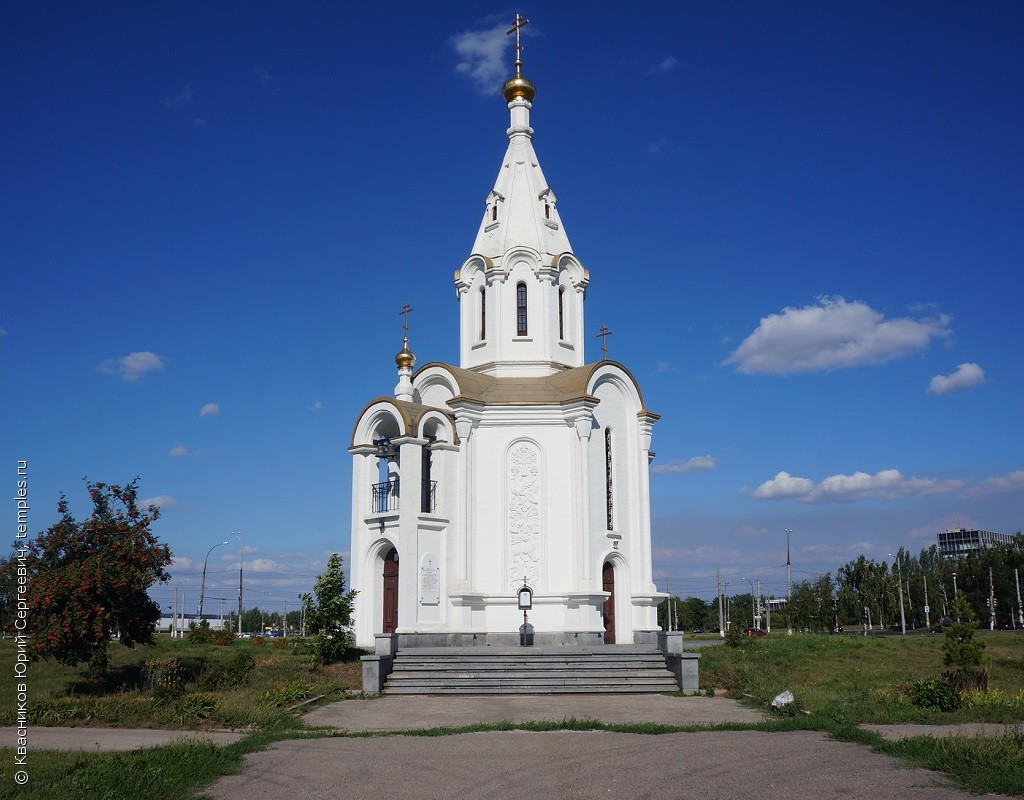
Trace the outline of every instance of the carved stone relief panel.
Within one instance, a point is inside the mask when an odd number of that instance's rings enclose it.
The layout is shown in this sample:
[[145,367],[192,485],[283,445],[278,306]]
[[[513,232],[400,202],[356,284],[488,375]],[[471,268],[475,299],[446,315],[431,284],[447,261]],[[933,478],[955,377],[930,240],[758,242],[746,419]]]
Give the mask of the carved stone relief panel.
[[541,561],[540,523],[541,485],[540,453],[536,445],[529,442],[518,442],[508,452],[507,479],[507,548],[508,582],[511,590],[522,586],[524,577],[535,590],[539,584]]

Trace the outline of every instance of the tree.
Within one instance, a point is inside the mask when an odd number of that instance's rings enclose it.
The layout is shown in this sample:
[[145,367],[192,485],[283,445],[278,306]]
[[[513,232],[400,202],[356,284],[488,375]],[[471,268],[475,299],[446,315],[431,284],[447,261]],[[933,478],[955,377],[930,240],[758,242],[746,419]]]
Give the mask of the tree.
[[327,664],[342,658],[351,644],[352,606],[356,591],[345,591],[345,581],[340,554],[332,554],[328,560],[326,572],[318,576],[314,589],[315,599],[309,593],[302,596],[305,611],[307,631],[315,636],[314,653],[320,663]]
[[953,603],[952,612],[954,619],[946,630],[943,648],[943,663],[953,669],[945,675],[958,689],[988,689],[988,674],[985,668],[988,659],[984,654],[985,642],[974,638],[977,619],[972,608],[963,592],[958,592]]
[[66,497],[62,494],[56,509],[62,518],[27,545],[26,564],[28,570],[27,601],[30,624],[29,649],[34,658],[52,659],[69,666],[87,662],[91,679],[97,680],[107,672],[109,643],[117,636],[123,645],[152,644],[155,626],[160,617],[160,607],[146,593],[154,582],[166,582],[170,576],[164,571],[172,557],[168,547],[159,543],[149,526],[159,517],[159,509],[152,505],[145,514],[137,506],[137,479],[124,486],[85,482],[94,508],[89,519],[80,523],[71,515]]

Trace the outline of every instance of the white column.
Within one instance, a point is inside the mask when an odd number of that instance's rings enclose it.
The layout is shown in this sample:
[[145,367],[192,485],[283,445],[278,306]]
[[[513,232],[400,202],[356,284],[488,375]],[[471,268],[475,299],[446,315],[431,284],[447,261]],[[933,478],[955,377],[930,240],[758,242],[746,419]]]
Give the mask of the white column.
[[641,544],[641,552],[642,578],[647,586],[646,591],[656,591],[652,576],[649,470],[650,452],[653,425],[659,419],[659,415],[648,412],[642,412],[638,415],[640,438],[639,436],[638,482],[639,486],[638,501],[641,510],[639,536]]
[[575,429],[578,437],[577,452],[579,468],[580,488],[577,506],[577,539],[580,545],[579,551],[582,562],[581,578],[584,586],[588,589],[592,588],[589,584],[592,578],[591,552],[592,548],[590,529],[591,516],[590,512],[589,453],[593,419],[589,413],[575,418]]
[[469,533],[472,525],[473,489],[472,485],[473,447],[473,438],[474,424],[469,418],[461,417],[456,419],[456,428],[460,441],[460,451],[458,461],[458,483],[459,503],[457,517],[458,567],[457,578],[461,583],[464,590],[472,587],[470,541]]
[[417,545],[418,515],[420,510],[422,467],[422,447],[424,440],[407,438],[396,441],[399,447],[399,507],[398,548],[400,560],[399,577],[399,609],[398,632],[414,627],[418,603],[417,588],[418,571],[417,556]]

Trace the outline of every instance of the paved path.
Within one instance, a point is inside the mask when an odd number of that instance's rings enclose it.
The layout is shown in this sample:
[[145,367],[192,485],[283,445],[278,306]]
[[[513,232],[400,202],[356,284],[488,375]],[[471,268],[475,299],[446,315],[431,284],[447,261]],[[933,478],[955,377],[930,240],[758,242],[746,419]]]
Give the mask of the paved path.
[[[861,745],[831,741],[817,732],[772,733],[723,731],[654,735],[564,731],[538,733],[517,731],[476,733],[436,737],[408,736],[288,740],[247,757],[245,772],[218,780],[203,793],[217,800],[408,800],[506,800],[510,797],[566,798],[742,800],[746,798],[862,798],[866,800],[970,800],[973,796],[945,785],[940,774],[906,767]],[[584,719],[610,723],[651,722],[679,726],[733,722],[757,722],[763,715],[726,698],[610,695],[558,695],[550,696],[397,696],[332,703],[305,716],[309,725],[353,732],[463,726],[481,722]],[[222,745],[242,737],[241,733],[34,727],[28,730],[31,749],[101,750],[134,749],[187,738],[210,739]],[[1005,726],[865,726],[886,736],[994,733]],[[13,727],[0,732],[7,743],[16,740]]]
[[478,733],[439,737],[338,738],[280,742],[268,750],[250,755],[243,774],[222,778],[203,792],[215,800],[505,800],[511,798],[649,800],[734,800],[775,798],[819,800],[842,797],[857,800],[968,800],[974,796],[942,785],[939,776],[926,770],[901,768],[894,759],[872,753],[866,746],[830,741],[820,733],[704,732],[654,736],[600,732],[557,731],[544,733],[510,732]]
[[[242,738],[245,733],[227,732],[178,731],[146,729],[90,728],[85,727],[75,728],[43,727],[29,726],[28,731],[29,750],[103,751],[126,751],[149,747],[154,747],[181,741],[209,740],[219,745],[230,744]],[[0,747],[15,747],[17,739],[16,727],[2,727],[0,731]]]
[[864,724],[858,727],[879,733],[883,738],[890,741],[919,736],[947,737],[958,736],[999,736],[1015,730],[1024,732],[1024,723],[1014,724],[966,723],[957,725],[930,725],[896,724],[887,725],[875,724]]
[[680,726],[734,722],[751,723],[762,721],[765,715],[724,697],[680,697],[652,694],[579,695],[561,694],[557,695],[422,696],[414,695],[387,696],[369,700],[350,700],[324,706],[304,716],[306,724],[347,731],[412,730],[439,727],[458,727],[477,723],[541,721],[561,721],[567,719],[592,720],[608,724],[627,723],[652,723]]

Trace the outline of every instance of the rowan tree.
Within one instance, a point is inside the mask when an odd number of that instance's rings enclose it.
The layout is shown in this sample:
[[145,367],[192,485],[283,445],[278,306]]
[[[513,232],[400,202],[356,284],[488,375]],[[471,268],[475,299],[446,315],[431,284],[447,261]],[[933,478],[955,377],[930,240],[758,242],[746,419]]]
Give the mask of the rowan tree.
[[351,644],[352,606],[356,591],[345,591],[345,578],[340,555],[332,554],[329,558],[326,571],[318,577],[314,588],[315,600],[308,593],[303,596],[307,630],[316,637],[313,646],[315,657],[324,665],[342,658]]
[[29,577],[27,589],[30,652],[34,658],[53,659],[70,667],[86,662],[92,680],[104,676],[108,665],[108,645],[116,636],[123,645],[152,644],[155,626],[160,617],[160,606],[149,597],[147,591],[154,582],[166,582],[170,577],[165,571],[172,558],[169,548],[160,543],[149,527],[159,516],[159,509],[152,505],[144,512],[137,507],[137,479],[124,486],[85,482],[94,508],[89,519],[79,523],[72,515],[63,493],[57,507],[61,519],[29,543],[26,559]]

